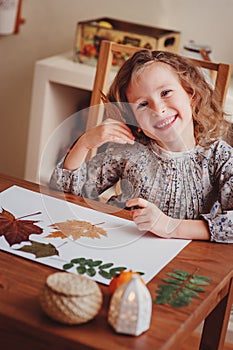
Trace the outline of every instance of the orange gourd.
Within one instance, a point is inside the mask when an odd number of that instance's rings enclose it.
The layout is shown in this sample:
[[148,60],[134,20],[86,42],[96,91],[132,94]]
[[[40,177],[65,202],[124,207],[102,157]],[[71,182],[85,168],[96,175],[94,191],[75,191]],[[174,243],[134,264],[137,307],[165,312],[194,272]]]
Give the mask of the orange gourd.
[[[131,279],[133,274],[136,274],[141,275],[137,272],[135,272],[131,270],[127,271],[122,271],[118,274],[113,277],[109,285],[109,288],[110,294],[113,294],[117,288],[123,284],[123,283],[127,282]],[[144,282],[142,278],[143,284]]]

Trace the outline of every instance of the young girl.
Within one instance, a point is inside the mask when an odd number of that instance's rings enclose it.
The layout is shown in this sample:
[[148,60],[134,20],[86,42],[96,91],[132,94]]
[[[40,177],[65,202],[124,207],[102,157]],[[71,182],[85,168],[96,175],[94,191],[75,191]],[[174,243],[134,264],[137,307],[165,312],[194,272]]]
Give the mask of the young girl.
[[[71,150],[55,169],[51,179],[51,186],[61,190],[97,200],[101,193],[121,180],[122,193],[109,199],[109,203],[127,207],[132,210],[132,217],[139,230],[147,230],[161,237],[207,240],[222,242],[233,243],[233,148],[222,140],[227,125],[216,97],[200,71],[185,58],[170,52],[140,50],[128,59],[119,70],[107,96],[108,100],[120,109],[126,121],[116,121],[110,118],[94,128],[85,132],[77,141]],[[86,163],[85,160],[89,150],[94,147],[103,145],[110,142],[105,151],[98,154]]]

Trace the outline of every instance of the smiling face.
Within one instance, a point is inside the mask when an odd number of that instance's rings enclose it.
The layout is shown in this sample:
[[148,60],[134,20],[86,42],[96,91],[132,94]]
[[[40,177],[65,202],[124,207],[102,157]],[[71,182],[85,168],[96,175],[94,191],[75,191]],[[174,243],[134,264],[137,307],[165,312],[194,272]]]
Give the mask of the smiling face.
[[153,61],[148,63],[138,71],[134,73],[126,92],[127,98],[133,110],[136,119],[139,125],[145,134],[156,141],[162,147],[174,152],[190,149],[195,145],[194,131],[191,104],[191,97],[184,89],[181,84],[178,76],[174,69],[166,63]]

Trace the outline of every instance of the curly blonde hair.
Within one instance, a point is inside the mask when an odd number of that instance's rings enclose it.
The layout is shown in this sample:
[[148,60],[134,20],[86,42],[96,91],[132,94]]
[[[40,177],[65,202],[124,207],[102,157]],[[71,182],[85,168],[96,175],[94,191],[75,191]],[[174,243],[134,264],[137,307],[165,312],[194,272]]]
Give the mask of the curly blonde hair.
[[[224,117],[224,113],[221,107],[219,98],[217,92],[214,93],[212,88],[207,82],[201,69],[195,66],[189,59],[175,53],[164,51],[152,51],[143,49],[138,51],[127,60],[126,61],[119,70],[108,92],[107,96],[109,101],[119,103],[128,102],[126,94],[129,85],[133,75],[141,69],[147,62],[162,62],[172,67],[178,75],[181,85],[188,94],[193,97],[191,103],[194,127],[194,136],[197,143],[204,146],[209,144],[219,138],[224,138],[229,127],[229,124]],[[128,123],[135,125],[136,121],[131,111],[127,110],[126,114],[128,115]]]

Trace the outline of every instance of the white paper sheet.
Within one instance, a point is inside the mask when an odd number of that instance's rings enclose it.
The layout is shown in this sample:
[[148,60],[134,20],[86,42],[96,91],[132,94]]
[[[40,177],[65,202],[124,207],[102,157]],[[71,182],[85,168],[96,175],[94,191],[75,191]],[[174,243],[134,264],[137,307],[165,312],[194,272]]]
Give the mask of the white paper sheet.
[[[87,259],[101,260],[105,263],[112,262],[114,267],[124,266],[129,270],[144,272],[143,278],[146,283],[150,281],[159,271],[181,251],[190,241],[186,240],[166,239],[158,238],[152,234],[140,232],[132,221],[124,219],[108,214],[100,212],[45,195],[16,186],[13,186],[0,193],[0,207],[10,212],[17,218],[38,212],[42,213],[23,219],[26,220],[40,220],[35,224],[43,228],[43,233],[39,235],[35,234],[30,235],[29,240],[44,243],[50,243],[55,246],[60,254],[48,257],[36,258],[34,254],[17,250],[18,248],[32,244],[28,241],[24,241],[19,244],[9,245],[4,236],[0,236],[0,248],[5,251],[47,265],[63,270],[63,265],[70,262],[71,259],[83,257]],[[50,225],[59,222],[63,222],[69,220],[84,220],[101,227],[107,232],[107,237],[103,236],[99,239],[95,238],[82,237],[75,241],[69,237],[64,239],[60,238],[45,238],[48,234],[54,231]],[[105,284],[109,284],[110,280],[103,278],[98,272],[98,268],[96,268],[96,275],[90,278]],[[67,271],[77,274],[76,265]]]

